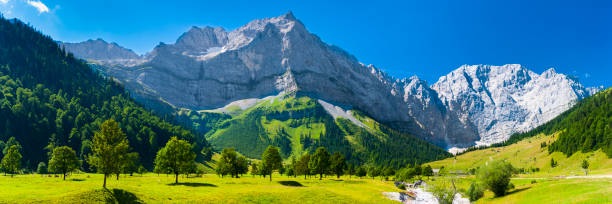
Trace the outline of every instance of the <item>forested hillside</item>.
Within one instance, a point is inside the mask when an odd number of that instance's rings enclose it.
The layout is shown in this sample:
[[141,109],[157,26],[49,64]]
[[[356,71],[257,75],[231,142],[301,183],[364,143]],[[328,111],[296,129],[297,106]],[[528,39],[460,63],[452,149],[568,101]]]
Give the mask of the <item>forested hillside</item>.
[[[132,150],[139,153],[141,162],[146,167],[151,168],[155,152],[166,143],[172,135],[195,143],[194,150],[198,152],[208,145],[203,136],[168,122],[134,102],[124,88],[112,79],[108,79],[93,71],[87,64],[68,53],[49,37],[44,35],[18,20],[7,20],[0,16],[0,149],[6,149],[6,143],[14,144],[19,143],[21,147],[22,160],[26,168],[34,169],[38,163],[49,161],[48,154],[54,147],[66,145],[76,150],[81,160],[90,153],[91,139],[101,123],[107,119],[113,119],[119,122],[122,130],[126,133]],[[84,161],[84,170],[89,170]]]
[[610,88],[582,101],[560,122],[563,126],[564,131],[560,133],[558,140],[551,144],[549,148],[549,152],[559,151],[564,153],[570,155],[578,151],[588,152],[600,149],[608,155],[608,157],[612,157],[612,88]]
[[407,164],[421,163],[441,159],[450,156],[448,152],[432,144],[408,134],[398,132],[378,123],[372,119],[353,111],[353,115],[362,123],[362,127],[345,118],[333,118],[316,99],[296,93],[291,93],[275,98],[264,100],[257,105],[244,110],[236,107],[235,114],[228,114],[209,112],[200,113],[191,112],[183,116],[190,118],[201,131],[207,132],[206,136],[208,140],[218,148],[234,147],[246,156],[252,158],[260,158],[262,153],[268,145],[278,146],[284,158],[289,159],[292,155],[297,158],[307,152],[312,153],[319,147],[324,147],[333,152],[340,152],[345,155],[348,162],[357,165],[368,163],[387,166],[402,167]]

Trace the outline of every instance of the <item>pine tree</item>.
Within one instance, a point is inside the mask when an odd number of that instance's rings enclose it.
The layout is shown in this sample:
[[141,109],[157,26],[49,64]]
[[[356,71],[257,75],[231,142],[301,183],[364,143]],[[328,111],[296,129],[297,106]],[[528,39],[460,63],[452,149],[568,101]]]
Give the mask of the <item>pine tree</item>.
[[346,164],[344,156],[339,152],[335,152],[331,157],[331,169],[338,179],[342,176],[346,167]]
[[330,166],[330,155],[328,151],[323,147],[319,147],[312,156],[308,165],[309,168],[313,174],[318,174],[320,175],[319,180],[322,180],[323,174],[326,173]]
[[267,147],[262,156],[262,168],[266,174],[267,173],[268,173],[270,177],[270,182],[272,179],[272,172],[280,168],[282,164],[282,160],[278,147],[270,146]]

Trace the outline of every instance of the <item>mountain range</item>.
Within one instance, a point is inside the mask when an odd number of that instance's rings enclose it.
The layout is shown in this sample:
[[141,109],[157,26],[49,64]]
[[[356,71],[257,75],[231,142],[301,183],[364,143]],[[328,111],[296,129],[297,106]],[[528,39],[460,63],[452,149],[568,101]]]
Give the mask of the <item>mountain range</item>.
[[[227,141],[220,131],[236,124],[238,119],[266,107],[275,107],[275,113],[282,113],[279,106],[266,105],[287,99],[293,102],[282,110],[295,106],[294,100],[317,104],[309,111],[325,110],[330,117],[344,119],[375,134],[381,133],[364,124],[373,119],[377,125],[391,130],[414,135],[446,149],[453,150],[478,145],[487,145],[507,140],[512,134],[527,131],[550,120],[583,99],[599,91],[600,87],[586,88],[574,77],[559,73],[552,69],[539,74],[517,64],[499,66],[481,65],[463,65],[431,85],[415,76],[401,79],[393,77],[375,66],[362,64],[352,55],[338,47],[324,42],[306,29],[305,25],[289,12],[279,17],[255,20],[231,32],[219,27],[193,27],[182,35],[172,44],[159,43],[151,52],[141,56],[114,43],[109,43],[100,39],[76,43],[60,43],[69,51],[86,60],[104,74],[122,82],[135,99],[159,111],[177,111],[188,114],[189,123],[206,134],[214,141]],[[313,123],[301,121],[294,127]],[[262,132],[271,130],[264,128],[254,130]],[[281,121],[286,122],[295,116],[290,116]],[[255,123],[263,124],[260,117]],[[347,138],[351,135],[343,128]]]

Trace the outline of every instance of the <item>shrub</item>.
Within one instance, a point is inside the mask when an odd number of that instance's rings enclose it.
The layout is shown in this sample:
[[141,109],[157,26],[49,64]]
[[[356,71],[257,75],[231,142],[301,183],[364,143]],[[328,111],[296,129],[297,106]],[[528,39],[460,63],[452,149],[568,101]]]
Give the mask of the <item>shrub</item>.
[[470,185],[470,186],[466,193],[470,201],[475,201],[483,197],[484,193],[484,189],[478,183],[474,182]]
[[512,176],[513,168],[511,164],[505,161],[501,160],[502,161],[494,161],[480,168],[477,177],[480,182],[488,189],[494,193],[496,197],[503,196],[510,187],[510,177]]
[[401,184],[397,187],[402,190],[406,190],[406,185],[405,184]]
[[531,183],[532,184],[534,184],[538,182],[536,180],[532,180]]
[[438,203],[443,204],[452,204],[453,201],[456,193],[456,191],[453,184],[452,186],[452,181],[450,182],[442,180],[441,181],[441,182],[434,184],[433,185],[429,187],[429,191],[432,192],[432,193],[438,202]]

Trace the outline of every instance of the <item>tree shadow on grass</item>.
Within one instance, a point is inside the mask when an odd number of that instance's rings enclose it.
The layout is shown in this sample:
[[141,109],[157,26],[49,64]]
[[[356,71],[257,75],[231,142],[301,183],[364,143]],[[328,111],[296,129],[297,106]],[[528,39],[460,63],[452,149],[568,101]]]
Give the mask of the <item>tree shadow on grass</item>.
[[136,204],[140,204],[145,202],[139,199],[136,195],[130,192],[120,189],[113,189],[111,190],[107,189],[103,189],[112,196],[106,198],[106,203]]
[[217,185],[206,183],[200,183],[188,182],[185,182],[181,183],[174,183],[168,184],[166,185],[173,186],[180,185],[192,187],[218,187]]
[[515,189],[513,191],[509,191],[507,194],[506,192],[506,196],[512,194],[527,190],[531,188],[532,187],[525,187],[527,188]]
[[85,181],[85,179],[77,178],[73,178],[68,180],[72,181]]
[[280,184],[285,186],[300,187],[305,187],[302,184],[296,181],[278,181],[279,184],[280,182]]

